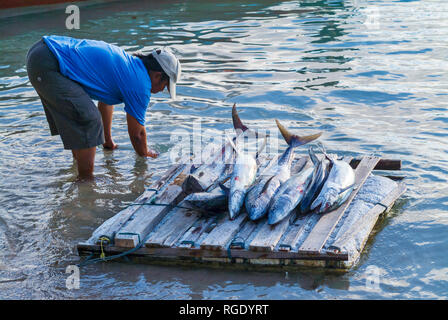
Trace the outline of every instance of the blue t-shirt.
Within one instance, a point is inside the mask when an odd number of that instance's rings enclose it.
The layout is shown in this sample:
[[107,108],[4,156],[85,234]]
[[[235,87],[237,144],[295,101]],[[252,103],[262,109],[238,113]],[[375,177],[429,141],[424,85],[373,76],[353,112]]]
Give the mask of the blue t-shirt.
[[53,36],[42,37],[59,62],[60,70],[63,75],[79,83],[92,99],[101,101],[110,105],[124,103],[126,112],[134,117],[140,124],[144,125],[146,111],[151,97],[151,81],[146,68],[140,58],[130,55],[120,48],[102,41],[79,39],[63,36]]

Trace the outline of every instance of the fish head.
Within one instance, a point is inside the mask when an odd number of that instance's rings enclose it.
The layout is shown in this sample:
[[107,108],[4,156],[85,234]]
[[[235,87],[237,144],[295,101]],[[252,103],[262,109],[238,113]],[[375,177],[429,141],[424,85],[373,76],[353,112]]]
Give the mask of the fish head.
[[270,202],[270,198],[266,196],[267,195],[263,193],[249,205],[245,205],[248,212],[249,216],[251,220],[257,220],[263,217],[264,217],[268,210]]
[[339,196],[338,191],[332,188],[329,188],[325,194],[323,195],[323,199],[319,207],[318,208],[318,213],[325,213],[330,211],[335,208],[339,201]]
[[290,198],[289,197],[285,197],[281,196],[283,197],[278,198],[272,206],[269,211],[268,216],[268,225],[272,225],[276,224],[281,221],[289,215],[294,208],[295,207]]
[[239,213],[244,202],[245,196],[246,193],[243,190],[239,189],[235,190],[230,194],[229,199],[229,204],[228,206],[230,219],[233,220]]

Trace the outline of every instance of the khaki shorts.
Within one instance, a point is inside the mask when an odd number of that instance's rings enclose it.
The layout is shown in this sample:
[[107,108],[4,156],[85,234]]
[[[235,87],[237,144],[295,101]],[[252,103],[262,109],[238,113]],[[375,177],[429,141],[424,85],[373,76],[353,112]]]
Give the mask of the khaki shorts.
[[42,39],[35,43],[28,52],[26,60],[27,70],[30,81],[40,97],[52,135],[60,135],[65,149],[82,149],[94,147],[104,143],[104,134],[101,115],[98,109],[83,88],[76,82],[64,76],[60,73],[59,64],[56,58]]

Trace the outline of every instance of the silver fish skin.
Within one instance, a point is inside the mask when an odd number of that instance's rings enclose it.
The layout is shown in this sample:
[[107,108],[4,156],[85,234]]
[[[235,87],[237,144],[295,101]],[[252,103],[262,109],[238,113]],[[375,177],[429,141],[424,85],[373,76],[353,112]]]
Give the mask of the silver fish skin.
[[228,205],[230,218],[232,220],[238,215],[244,203],[247,191],[254,181],[256,177],[257,171],[257,164],[255,159],[253,156],[246,154],[238,154],[237,158],[235,162],[233,171],[232,175],[230,179],[230,188],[229,201]]
[[201,210],[210,211],[222,211],[226,209],[228,199],[228,195],[220,188],[216,188],[210,192],[203,192],[193,193],[184,198],[184,202],[185,201],[194,207]]
[[300,204],[300,211],[303,215],[310,211],[310,207],[314,200],[320,192],[324,184],[329,172],[329,167],[330,163],[327,159],[323,158],[322,160],[318,160],[317,164],[315,164],[314,171],[312,177],[312,179],[305,192],[302,200]]
[[[229,167],[229,164],[233,163],[235,158],[235,153],[233,149],[228,147],[227,144],[224,144],[217,154],[212,157],[208,157],[207,163],[203,163],[187,176],[182,186],[183,191],[189,194],[195,192],[200,192],[207,191],[211,189],[216,187],[215,182],[222,179],[225,175],[226,171]],[[201,181],[205,176],[207,182],[211,182],[210,184],[206,183],[204,187]]]
[[251,220],[257,220],[261,218],[266,214],[272,198],[279,188],[282,183],[289,179],[290,173],[291,163],[281,166],[276,166],[277,171],[276,175],[264,176],[255,187],[250,189],[246,197],[245,206]]
[[234,163],[230,163],[232,164],[226,164],[224,169],[221,174],[217,179],[210,187],[205,190],[207,191],[212,190],[218,187],[220,184],[225,182],[229,180],[233,171],[234,165]]
[[292,176],[284,183],[283,183],[274,197],[268,212],[268,224],[273,225],[278,223],[284,219],[295,209],[302,199],[307,187],[311,181],[314,168],[312,167],[306,169],[299,173]]
[[290,177],[291,164],[294,156],[294,148],[303,145],[320,137],[321,133],[308,136],[300,136],[292,134],[276,120],[277,125],[281,133],[288,145],[288,147],[278,159],[276,163],[269,169],[265,176],[257,182],[257,186],[249,190],[245,203],[246,209],[249,215],[250,219],[255,220],[262,218],[267,212],[273,197],[278,190],[281,184],[288,180]]
[[[266,135],[264,141],[264,142],[256,153],[246,153],[238,148],[243,144],[246,135],[238,135],[238,130],[235,128],[246,128],[246,132],[250,131],[241,121],[236,110],[235,106],[232,111],[232,117],[237,136],[234,143],[228,138],[229,141],[236,153],[235,163],[233,165],[233,170],[230,179],[230,188],[228,208],[229,208],[229,217],[231,221],[239,214],[242,207],[248,190],[255,180],[257,173],[258,166],[257,161],[258,156],[266,144]],[[257,136],[256,133],[253,136],[254,140]]]
[[311,205],[311,210],[316,210],[317,213],[324,213],[337,208],[346,200],[353,190],[355,181],[355,176],[354,171],[350,165],[347,162],[334,159],[331,159],[332,167],[320,193]]
[[[198,166],[193,166],[192,170],[184,182],[182,186],[183,191],[187,193],[207,191],[215,188],[218,183],[225,179],[230,165],[230,169],[235,160],[235,150],[226,143],[224,143],[221,148],[206,159],[206,162]],[[250,130],[242,123],[238,116],[236,109],[236,104],[234,104],[232,110],[233,125],[237,134],[233,139],[234,142],[238,136],[249,134]],[[205,183],[201,180],[206,176]]]

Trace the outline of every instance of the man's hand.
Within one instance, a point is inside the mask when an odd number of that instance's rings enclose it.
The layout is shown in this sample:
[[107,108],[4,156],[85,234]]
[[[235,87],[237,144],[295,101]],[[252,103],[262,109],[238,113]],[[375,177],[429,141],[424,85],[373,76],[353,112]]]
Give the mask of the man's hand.
[[127,114],[128,133],[132,144],[135,150],[139,156],[144,156],[154,158],[158,156],[157,152],[147,147],[146,134],[146,130],[144,126],[139,123],[133,116]]
[[147,155],[146,155],[147,157],[156,158],[159,156],[159,153],[152,149],[148,149]]

